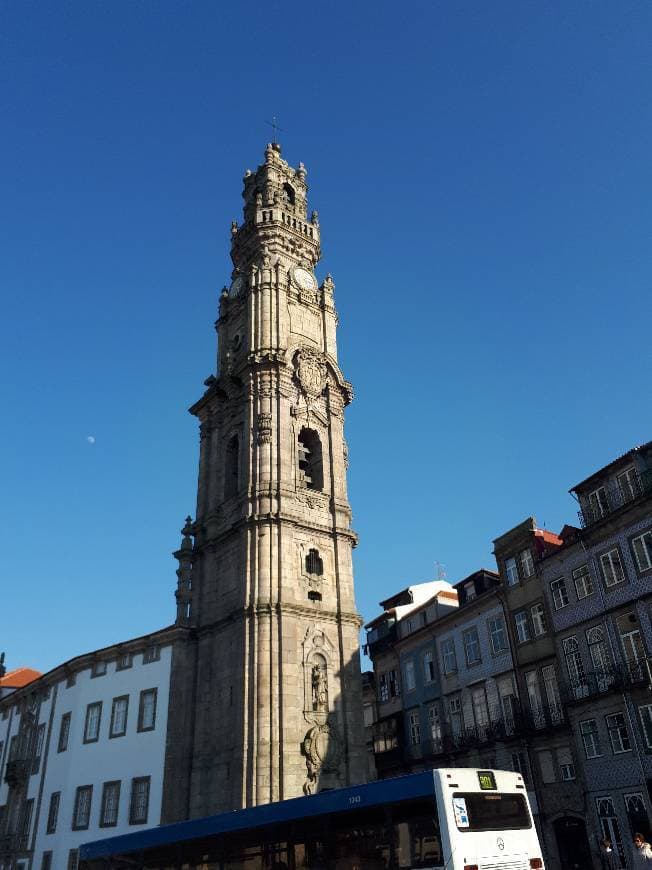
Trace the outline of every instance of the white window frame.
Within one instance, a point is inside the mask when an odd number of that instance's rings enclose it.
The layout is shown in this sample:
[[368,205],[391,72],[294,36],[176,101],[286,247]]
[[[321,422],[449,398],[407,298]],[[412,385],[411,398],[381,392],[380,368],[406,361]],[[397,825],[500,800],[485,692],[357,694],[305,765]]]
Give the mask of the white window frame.
[[516,557],[511,557],[505,560],[505,566],[506,582],[509,587],[518,585],[519,581],[519,575]]
[[617,481],[624,503],[631,501],[637,498],[640,492],[635,466],[631,466],[616,476]]
[[84,728],[83,742],[86,744],[99,741],[102,713],[102,701],[89,703],[87,706]]
[[547,627],[545,619],[545,612],[543,603],[539,602],[531,607],[530,613],[534,637],[538,637],[547,633]]
[[[605,716],[605,720],[612,749],[613,754],[623,754],[632,750],[631,742],[627,726],[626,717],[623,711]],[[609,720],[614,720],[618,718],[622,720],[619,724],[613,724]],[[618,739],[617,743],[620,748],[616,748],[616,744],[614,740],[614,735],[617,735]]]
[[472,581],[464,585],[464,588],[466,600],[468,602],[475,600],[477,597],[476,588],[475,590],[475,585]]
[[648,749],[652,749],[652,704],[640,705],[638,708],[642,731],[645,742]]
[[[526,610],[521,610],[514,613],[514,622],[517,640],[518,644],[522,644],[530,641],[531,637],[530,628],[528,620],[528,615]],[[519,619],[519,617],[523,617],[523,619]]]
[[[597,719],[593,718],[580,721],[580,734],[582,741],[584,751],[586,759],[591,759],[598,758],[603,756],[601,749],[599,732]],[[589,747],[587,744],[587,737],[591,745],[591,752],[589,752]],[[584,726],[594,726],[590,728]]]
[[421,745],[421,732],[420,713],[418,709],[409,712],[408,719],[409,723],[410,741],[411,745],[416,746]]
[[432,704],[428,709],[428,721],[431,739],[436,743],[441,743],[441,723],[438,709],[436,705]]
[[577,599],[581,600],[595,593],[594,587],[590,569],[587,562],[572,571],[572,575]]
[[446,676],[447,675],[457,672],[457,666],[455,646],[453,638],[445,638],[441,643],[440,649],[442,658],[443,672]]
[[[509,647],[503,616],[491,617],[488,621],[488,626],[492,652],[498,654],[508,649]],[[500,638],[501,646],[496,646],[496,638]]]
[[[469,666],[475,665],[482,662],[479,636],[477,627],[473,626],[463,632],[463,643],[464,647],[466,664]],[[475,649],[476,658],[470,658],[473,649]]]
[[522,572],[523,579],[528,579],[535,575],[535,569],[534,560],[530,548],[526,548],[520,552],[519,556]]
[[[637,568],[641,574],[652,569],[652,529],[647,531],[631,539],[631,547]],[[644,564],[639,556],[644,558]],[[639,548],[635,545],[639,542]]]
[[619,548],[615,547],[600,555],[600,564],[604,583],[607,588],[611,588],[625,581],[626,576]]
[[405,663],[405,684],[406,692],[414,691],[416,688],[416,679],[414,663],[413,659],[408,659]]
[[434,655],[432,651],[428,649],[423,656],[423,669],[424,679],[426,683],[430,683],[436,680],[436,672],[435,668]]
[[594,521],[601,519],[608,515],[610,511],[610,507],[605,486],[601,486],[588,493],[588,502],[591,514]]
[[560,577],[550,582],[550,589],[555,610],[559,610],[569,605],[570,602],[564,577]]

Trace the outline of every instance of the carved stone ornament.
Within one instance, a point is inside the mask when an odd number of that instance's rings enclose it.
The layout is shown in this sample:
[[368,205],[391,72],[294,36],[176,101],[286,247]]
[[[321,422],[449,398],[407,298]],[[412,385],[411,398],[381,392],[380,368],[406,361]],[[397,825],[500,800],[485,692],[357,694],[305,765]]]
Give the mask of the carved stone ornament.
[[327,723],[314,725],[307,733],[302,743],[302,751],[306,759],[307,771],[307,778],[303,786],[304,794],[308,795],[314,793],[320,780],[328,778],[330,787],[339,784],[340,777],[340,767],[342,756],[342,744],[334,729]]
[[272,437],[272,419],[271,414],[265,413],[259,413],[257,420],[257,425],[258,441],[260,444],[267,443],[271,443]]
[[326,385],[327,376],[326,367],[320,355],[308,349],[302,349],[297,354],[295,360],[295,368],[297,377],[302,389],[306,396],[312,399],[318,398],[323,391]]

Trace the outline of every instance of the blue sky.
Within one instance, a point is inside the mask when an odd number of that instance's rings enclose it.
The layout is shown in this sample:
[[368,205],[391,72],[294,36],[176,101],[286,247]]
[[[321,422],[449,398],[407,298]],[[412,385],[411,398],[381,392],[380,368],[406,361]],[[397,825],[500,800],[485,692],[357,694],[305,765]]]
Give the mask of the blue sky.
[[284,157],[307,164],[311,207],[319,209],[324,253],[317,275],[331,271],[336,282],[341,366],[357,392],[347,416],[351,498],[360,544],[354,555],[358,605],[365,620],[375,616],[379,600],[407,584],[433,578],[439,560],[452,582],[493,561],[491,540],[531,514],[552,531],[577,518],[569,487],[625,450],[652,437],[650,391],[651,255],[652,7],[648,2],[536,2],[513,0],[387,3],[31,2],[25,0],[0,6],[0,245],[2,428],[2,584],[0,642],[9,666],[29,665],[45,670],[79,653],[161,627],[174,619],[175,561],[183,517],[194,510],[198,447],[196,421],[186,412],[214,367],[218,289],[229,279],[229,222],[240,215],[242,173],[261,162],[272,114],[279,116]]

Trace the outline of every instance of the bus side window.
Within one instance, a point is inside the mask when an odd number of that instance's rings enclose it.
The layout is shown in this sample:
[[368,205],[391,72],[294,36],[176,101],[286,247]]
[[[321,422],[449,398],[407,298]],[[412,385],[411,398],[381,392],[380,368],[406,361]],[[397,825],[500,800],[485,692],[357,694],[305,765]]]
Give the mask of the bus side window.
[[408,807],[397,807],[392,810],[394,829],[394,838],[396,853],[396,866],[402,870],[418,870],[418,868],[431,868],[444,865],[439,825],[434,804],[424,812],[424,805],[420,804],[411,811]]

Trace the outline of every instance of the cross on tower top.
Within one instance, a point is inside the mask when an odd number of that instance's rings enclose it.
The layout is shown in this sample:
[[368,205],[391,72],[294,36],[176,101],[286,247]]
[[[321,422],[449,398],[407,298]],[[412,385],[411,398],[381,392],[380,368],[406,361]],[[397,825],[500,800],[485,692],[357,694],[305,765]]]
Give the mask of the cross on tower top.
[[277,132],[279,131],[283,132],[283,129],[278,126],[276,115],[273,115],[271,121],[265,121],[272,127],[273,131],[273,144],[278,144],[277,139]]

